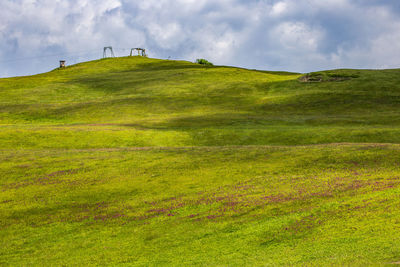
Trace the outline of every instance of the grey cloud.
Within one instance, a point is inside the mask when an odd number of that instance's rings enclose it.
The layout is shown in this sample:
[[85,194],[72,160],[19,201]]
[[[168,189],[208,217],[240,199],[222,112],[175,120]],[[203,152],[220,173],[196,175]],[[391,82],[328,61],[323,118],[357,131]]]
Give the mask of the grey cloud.
[[[47,71],[57,66],[57,59],[66,58],[69,63],[98,58],[101,56],[103,46],[110,45],[114,46],[118,55],[127,55],[130,47],[145,46],[153,57],[193,60],[200,57],[206,58],[217,64],[240,66],[252,68],[306,72],[315,70],[346,67],[369,68],[381,68],[398,67],[400,58],[400,3],[396,0],[381,1],[375,0],[277,0],[273,1],[263,0],[139,0],[135,1],[119,0],[77,0],[63,1],[41,0],[21,0],[17,1],[5,0],[0,3],[0,77],[12,75],[21,75]],[[25,61],[21,59],[35,57]],[[44,57],[48,55],[58,55],[51,57]]]

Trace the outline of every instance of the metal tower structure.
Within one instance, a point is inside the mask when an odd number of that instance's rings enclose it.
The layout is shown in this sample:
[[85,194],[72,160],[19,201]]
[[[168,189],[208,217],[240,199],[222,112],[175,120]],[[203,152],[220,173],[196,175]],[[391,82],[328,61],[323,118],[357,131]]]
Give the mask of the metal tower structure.
[[135,51],[136,50],[138,54],[138,56],[140,56],[147,57],[146,50],[142,48],[132,48],[130,54],[130,56],[133,56],[133,54]]
[[112,46],[107,46],[109,47],[104,47],[103,54],[103,58],[106,58],[107,56],[107,50],[110,50],[110,57],[115,57],[115,55],[114,55]]

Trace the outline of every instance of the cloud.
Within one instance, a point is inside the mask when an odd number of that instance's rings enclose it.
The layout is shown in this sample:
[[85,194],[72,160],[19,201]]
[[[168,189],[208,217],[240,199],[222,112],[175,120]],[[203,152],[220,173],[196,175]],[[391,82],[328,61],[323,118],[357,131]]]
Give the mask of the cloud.
[[369,68],[391,68],[400,66],[400,2],[396,0],[381,1],[375,0],[224,0],[217,1],[207,0],[73,0],[65,1],[43,0],[2,0],[0,4],[0,77],[12,75],[21,75],[47,71],[57,66],[58,59],[67,59],[68,64],[101,57],[103,46],[113,45],[117,55],[127,55],[131,47],[144,46],[152,57],[184,59],[192,61],[203,56],[216,64],[242,66],[252,68],[306,72],[315,70],[346,67]]

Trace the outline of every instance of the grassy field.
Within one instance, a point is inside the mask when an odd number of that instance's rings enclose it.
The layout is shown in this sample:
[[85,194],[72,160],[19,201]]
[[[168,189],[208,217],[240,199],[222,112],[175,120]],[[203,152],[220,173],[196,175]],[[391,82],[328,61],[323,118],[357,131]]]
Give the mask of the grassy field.
[[400,70],[338,70],[314,73],[304,77],[296,73],[260,71],[218,66],[205,66],[182,61],[169,61],[136,57],[127,57],[88,62],[34,76],[0,79],[0,265],[54,265],[114,265],[141,266],[180,265],[229,266],[304,265],[377,265],[394,264],[400,260]]

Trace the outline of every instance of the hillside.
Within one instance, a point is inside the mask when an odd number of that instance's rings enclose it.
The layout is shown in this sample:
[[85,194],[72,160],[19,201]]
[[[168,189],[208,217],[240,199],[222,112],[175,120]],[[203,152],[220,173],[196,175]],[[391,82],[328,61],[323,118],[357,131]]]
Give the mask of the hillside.
[[275,265],[381,265],[400,262],[400,198],[400,70],[331,70],[304,75],[294,73],[261,71],[219,66],[204,66],[183,61],[172,61],[135,57],[91,61],[33,76],[0,79],[0,265],[135,265],[139,266],[202,265],[256,266]]
[[[349,80],[315,83],[302,83],[298,81],[299,74],[266,72],[224,67],[206,67],[186,62],[127,57],[129,58],[108,59],[79,64],[68,68],[30,77],[0,79],[0,94],[2,131],[0,141],[1,147],[73,147],[86,148],[93,147],[169,146],[260,145],[279,145],[312,144],[339,142],[356,142],[399,143],[400,107],[400,70],[373,71],[369,70],[337,70],[335,74],[358,77]],[[18,136],[13,136],[17,127],[19,132]],[[60,137],[64,140],[61,144]]]

